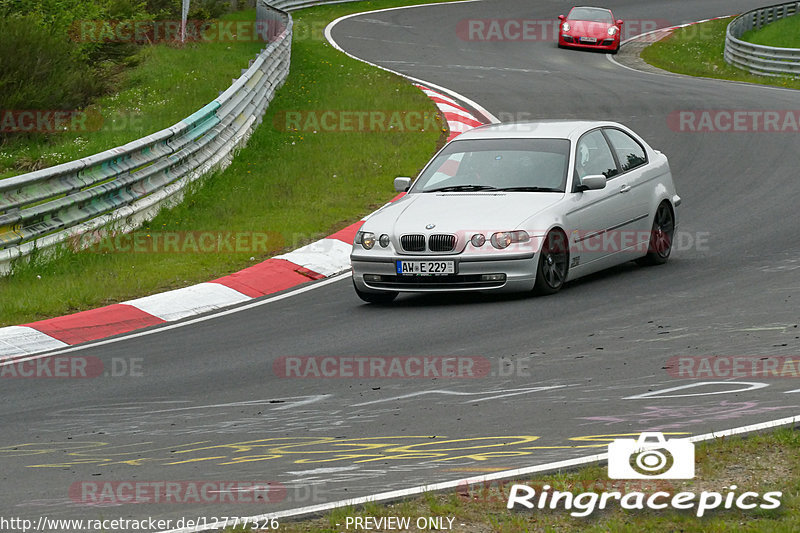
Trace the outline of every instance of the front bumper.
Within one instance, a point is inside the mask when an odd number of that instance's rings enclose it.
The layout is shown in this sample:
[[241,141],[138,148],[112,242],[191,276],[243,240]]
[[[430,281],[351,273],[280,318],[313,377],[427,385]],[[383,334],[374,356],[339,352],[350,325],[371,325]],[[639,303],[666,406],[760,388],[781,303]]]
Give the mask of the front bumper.
[[[364,292],[439,292],[462,291],[523,291],[532,290],[535,280],[538,257],[533,253],[524,253],[509,255],[500,255],[490,258],[461,258],[457,256],[395,256],[390,258],[370,259],[353,255],[351,259],[354,283],[358,289]],[[397,260],[431,261],[454,260],[456,273],[452,275],[398,275],[396,265]],[[485,275],[504,275],[504,279],[484,279]]]
[[566,47],[593,50],[613,51],[619,48],[619,37],[612,37],[599,39],[594,43],[590,43],[580,42],[579,37],[571,36],[559,35],[559,45]]

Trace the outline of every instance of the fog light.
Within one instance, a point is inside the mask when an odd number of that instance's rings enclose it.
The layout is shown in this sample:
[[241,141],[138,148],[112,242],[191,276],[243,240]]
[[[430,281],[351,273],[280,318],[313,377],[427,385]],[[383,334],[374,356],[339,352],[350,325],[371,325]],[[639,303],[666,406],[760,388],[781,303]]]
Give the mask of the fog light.
[[382,281],[382,277],[381,275],[369,274],[365,274],[364,273],[363,278],[365,282],[378,282]]
[[506,275],[504,274],[484,274],[482,275],[481,276],[481,281],[505,281],[506,279]]

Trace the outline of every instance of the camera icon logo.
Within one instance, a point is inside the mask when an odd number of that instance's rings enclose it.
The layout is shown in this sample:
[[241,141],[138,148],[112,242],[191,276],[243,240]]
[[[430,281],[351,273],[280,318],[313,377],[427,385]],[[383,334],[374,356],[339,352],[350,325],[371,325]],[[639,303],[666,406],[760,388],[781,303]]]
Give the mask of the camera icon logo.
[[616,439],[608,445],[608,478],[613,479],[690,479],[694,477],[695,471],[695,453],[694,444],[687,439],[665,439],[663,434],[659,432],[642,432],[638,439]]

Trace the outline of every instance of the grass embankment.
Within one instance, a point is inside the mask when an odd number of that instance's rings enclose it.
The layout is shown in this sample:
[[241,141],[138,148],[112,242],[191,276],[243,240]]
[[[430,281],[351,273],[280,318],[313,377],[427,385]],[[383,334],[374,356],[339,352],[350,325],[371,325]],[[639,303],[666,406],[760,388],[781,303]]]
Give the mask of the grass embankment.
[[[266,251],[231,253],[163,253],[65,252],[55,260],[19,265],[13,274],[0,280],[0,325],[11,325],[78,311],[204,281],[239,270],[283,250],[314,240],[358,220],[393,196],[391,179],[398,175],[415,175],[441,141],[442,131],[437,128],[404,132],[367,132],[285,131],[283,119],[287,112],[394,110],[436,112],[435,107],[422,93],[401,78],[348,58],[328,45],[321,33],[327,22],[347,13],[414,3],[395,0],[327,6],[296,12],[291,74],[269,107],[263,122],[228,169],[209,178],[180,205],[161,213],[141,231],[146,235],[206,231],[279,234]],[[204,51],[173,50],[153,51],[176,72],[190,72],[155,91],[148,80],[160,73],[161,66],[154,67],[155,73],[132,76],[131,101],[140,102],[145,91],[153,99],[167,99],[175,85],[186,87],[204,77],[195,71],[211,61]],[[201,103],[205,103],[230,84],[230,75]],[[247,62],[241,57],[234,62],[237,70]]]
[[742,40],[761,45],[785,48],[800,48],[800,16],[796,15],[778,20],[765,26],[760,29],[749,31],[742,35]]
[[[16,79],[7,79],[10,73],[0,74],[0,110],[83,110],[88,118],[66,131],[42,133],[37,131],[9,133],[5,123],[0,131],[0,179],[69,161],[116,147],[174,124],[215,98],[264,45],[252,39],[229,42],[214,42],[213,38],[203,42],[188,43],[182,46],[173,44],[147,45],[135,44],[134,32],[103,30],[103,21],[132,18],[141,23],[156,17],[174,21],[174,14],[101,10],[98,2],[83,2],[84,11],[72,5],[77,0],[69,0],[59,14],[52,5],[44,9],[44,14],[15,15],[0,20],[0,28],[13,34],[0,39],[0,45],[22,47],[18,54],[9,49],[2,50]],[[223,14],[220,19],[226,21],[255,20],[255,10]],[[154,37],[163,41],[172,37],[162,30]],[[206,33],[212,37],[215,33],[213,25]],[[44,16],[55,20],[39,21]],[[195,17],[202,14],[194,11],[190,14]],[[28,5],[35,14],[40,11]]]
[[[731,22],[731,18],[697,24],[675,30],[671,36],[650,45],[642,51],[641,56],[649,64],[672,72],[694,76],[724,79],[790,88],[800,89],[800,79],[793,79],[786,77],[771,77],[754,75],[727,64],[723,58],[726,27]],[[768,26],[754,33],[760,34],[767,31]]]
[[[613,491],[628,492],[641,491],[648,495],[661,490],[671,494],[690,492],[697,494],[693,510],[621,510],[618,502],[609,504],[606,510],[596,510],[585,518],[573,517],[559,505],[558,509],[511,511],[505,508],[512,481],[435,494],[429,493],[413,499],[389,505],[369,504],[360,509],[340,508],[320,518],[280,523],[280,531],[287,533],[311,532],[330,533],[345,531],[346,517],[411,517],[411,525],[420,517],[454,517],[452,531],[467,533],[500,532],[665,532],[725,532],[786,533],[800,531],[800,432],[792,429],[781,429],[769,434],[725,438],[698,444],[696,448],[696,477],[692,480],[646,480],[642,485],[633,480],[608,481],[605,467],[596,466],[565,473],[518,481],[537,489],[537,499],[543,485],[551,485],[550,494],[556,490],[574,493]],[[762,502],[760,496],[767,492],[782,491],[781,506],[774,510],[755,509],[751,510],[723,509],[707,512],[700,518],[696,517],[697,501],[701,491],[718,492],[724,497],[732,491],[738,496],[750,490],[760,495],[755,501]],[[248,531],[239,527],[225,531]],[[369,529],[376,532],[393,530]],[[420,531],[412,526],[408,531]]]

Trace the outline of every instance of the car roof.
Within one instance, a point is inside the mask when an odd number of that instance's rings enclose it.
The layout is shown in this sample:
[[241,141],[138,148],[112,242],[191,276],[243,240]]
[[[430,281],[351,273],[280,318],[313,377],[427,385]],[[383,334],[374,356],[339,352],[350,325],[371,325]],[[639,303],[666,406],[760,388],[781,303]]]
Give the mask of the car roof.
[[588,130],[602,126],[619,127],[625,128],[618,123],[606,121],[578,120],[542,120],[536,121],[491,124],[478,127],[467,131],[458,136],[456,140],[493,139],[500,138],[552,138],[569,139],[579,135]]

